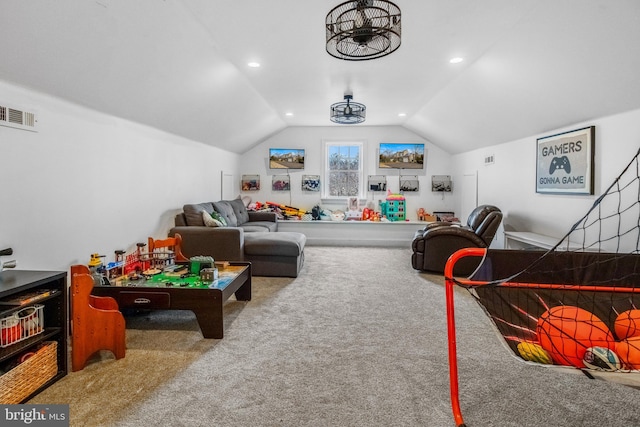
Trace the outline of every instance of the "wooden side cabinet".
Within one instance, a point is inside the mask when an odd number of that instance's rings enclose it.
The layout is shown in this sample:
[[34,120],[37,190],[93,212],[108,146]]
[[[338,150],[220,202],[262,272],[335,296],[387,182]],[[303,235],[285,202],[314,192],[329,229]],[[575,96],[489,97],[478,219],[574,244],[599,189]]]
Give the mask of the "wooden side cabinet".
[[2,335],[0,339],[0,368],[4,372],[0,377],[0,404],[25,402],[67,374],[68,309],[67,272],[44,271],[7,270],[0,272],[0,323]]

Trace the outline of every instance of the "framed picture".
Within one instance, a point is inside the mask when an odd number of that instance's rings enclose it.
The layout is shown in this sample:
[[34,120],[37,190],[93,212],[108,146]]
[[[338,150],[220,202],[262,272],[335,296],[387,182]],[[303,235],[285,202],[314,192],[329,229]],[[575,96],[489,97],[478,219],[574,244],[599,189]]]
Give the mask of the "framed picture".
[[419,181],[418,176],[405,176],[403,175],[398,178],[400,183],[399,188],[401,192],[419,192]]
[[305,149],[291,149],[273,148],[269,148],[269,169],[304,169],[305,157]]
[[424,165],[424,143],[389,143],[383,142],[379,144],[379,160],[378,167],[381,169],[389,168],[396,169],[423,169]]
[[454,212],[448,211],[436,211],[432,213],[436,216],[436,221],[447,222],[458,222]]
[[260,175],[242,175],[241,186],[241,191],[256,191],[260,190]]
[[432,192],[452,192],[452,181],[450,175],[432,175]]
[[358,201],[358,197],[349,197],[348,202],[348,210],[351,211],[357,211],[359,210]]
[[302,190],[305,191],[311,191],[315,192],[320,191],[320,176],[318,175],[303,175],[302,178]]
[[536,193],[591,195],[594,195],[594,165],[595,125],[576,130],[537,139],[536,172]]
[[368,175],[368,191],[377,192],[386,192],[387,188],[387,181],[385,175]]
[[272,191],[290,191],[290,176],[288,175],[274,175],[272,178]]

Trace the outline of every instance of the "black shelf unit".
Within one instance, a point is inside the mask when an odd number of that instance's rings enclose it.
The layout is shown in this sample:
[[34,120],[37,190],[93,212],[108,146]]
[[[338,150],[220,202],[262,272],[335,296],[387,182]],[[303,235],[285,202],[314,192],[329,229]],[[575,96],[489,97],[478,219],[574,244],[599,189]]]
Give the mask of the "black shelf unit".
[[[36,348],[40,344],[46,341],[57,341],[57,356],[58,372],[52,379],[23,400],[25,402],[55,382],[68,374],[67,346],[69,325],[68,320],[68,308],[67,273],[58,271],[5,270],[0,273],[0,319],[31,305],[38,304],[43,304],[44,332],[0,349],[0,365],[25,352]],[[24,295],[30,295],[45,290],[52,291],[50,295],[22,304],[14,301]]]

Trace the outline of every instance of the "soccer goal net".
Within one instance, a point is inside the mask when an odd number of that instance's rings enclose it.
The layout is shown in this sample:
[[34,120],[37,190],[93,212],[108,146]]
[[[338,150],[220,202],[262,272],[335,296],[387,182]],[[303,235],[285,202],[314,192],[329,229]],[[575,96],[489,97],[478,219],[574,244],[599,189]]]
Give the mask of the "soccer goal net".
[[[507,346],[516,357],[530,363],[579,369],[589,376],[613,380],[634,386],[640,386],[640,149],[634,157],[604,193],[595,201],[591,207],[549,251],[519,250],[463,249],[452,256],[446,267],[450,369],[454,415],[459,425],[463,425],[457,395],[457,364],[455,350],[455,327],[452,286],[457,285],[467,288],[489,317]],[[482,257],[480,265],[468,279],[453,278],[454,264],[467,257]]]

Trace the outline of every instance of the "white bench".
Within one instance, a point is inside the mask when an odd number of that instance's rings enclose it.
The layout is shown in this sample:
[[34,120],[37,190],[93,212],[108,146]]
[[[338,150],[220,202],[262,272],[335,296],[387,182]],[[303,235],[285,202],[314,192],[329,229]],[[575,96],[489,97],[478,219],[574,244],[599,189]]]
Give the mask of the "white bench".
[[[504,231],[504,245],[505,249],[539,249],[548,250],[554,247],[560,240],[560,238],[548,236],[532,232],[518,231]],[[563,250],[579,250],[583,248],[575,244],[569,244],[567,249],[566,242],[557,248]]]

